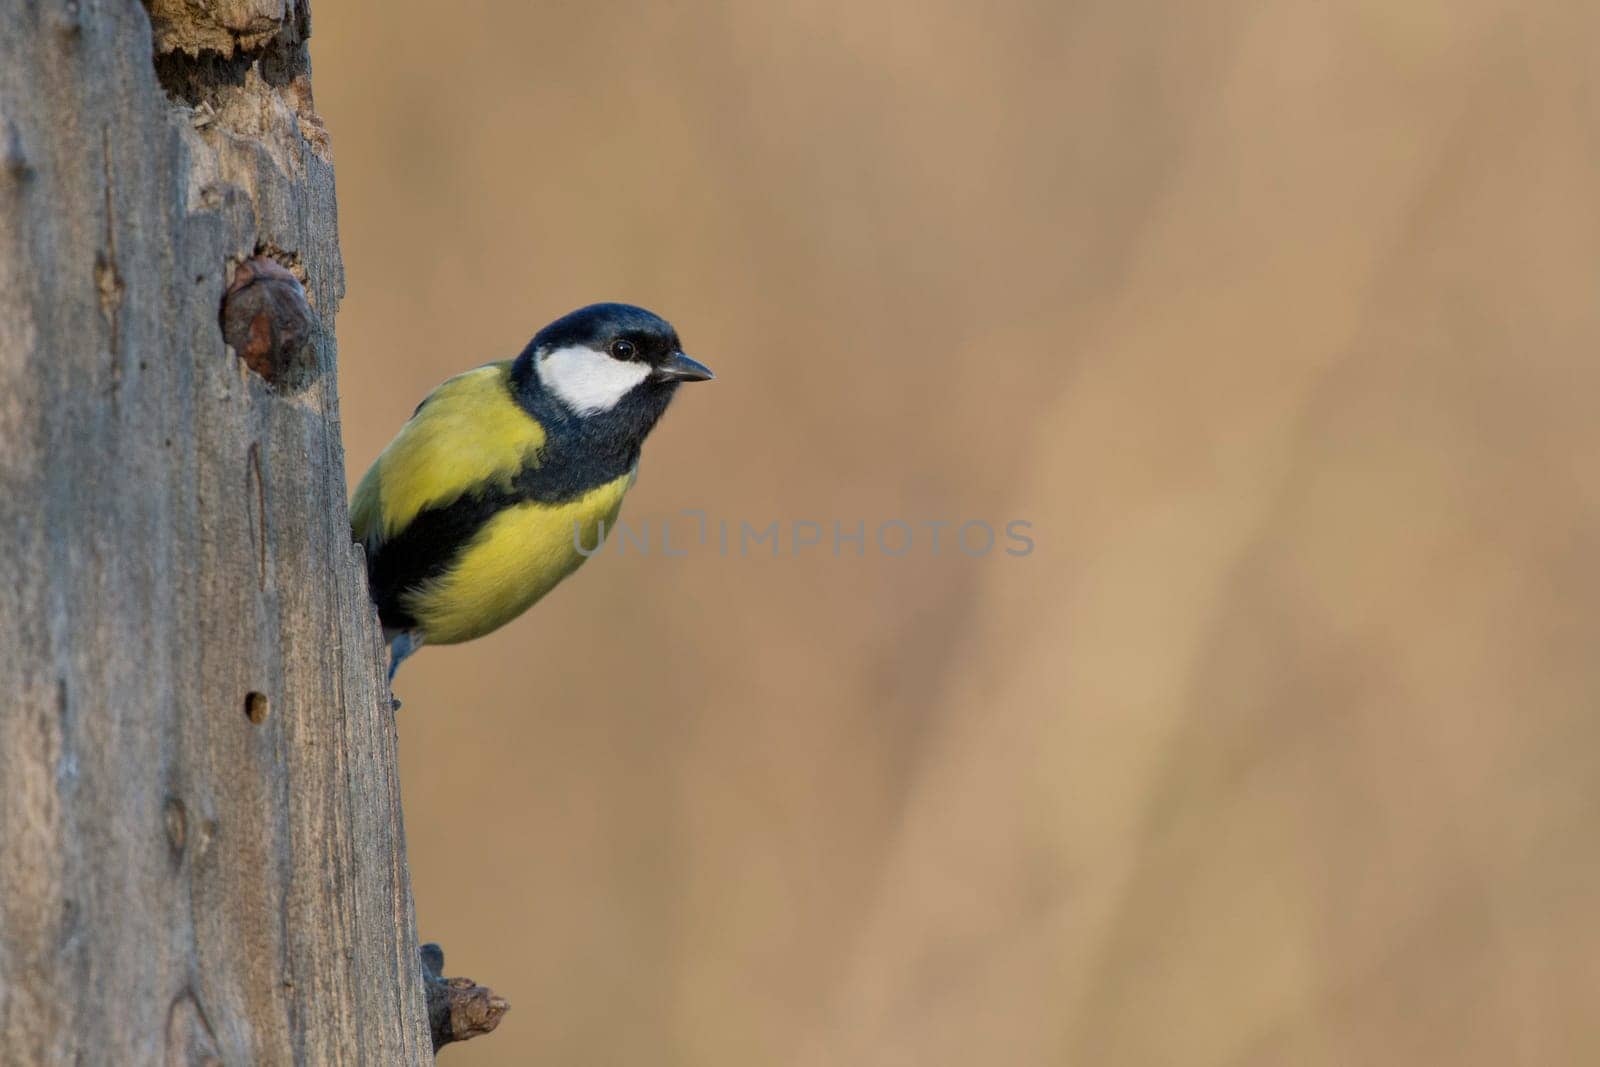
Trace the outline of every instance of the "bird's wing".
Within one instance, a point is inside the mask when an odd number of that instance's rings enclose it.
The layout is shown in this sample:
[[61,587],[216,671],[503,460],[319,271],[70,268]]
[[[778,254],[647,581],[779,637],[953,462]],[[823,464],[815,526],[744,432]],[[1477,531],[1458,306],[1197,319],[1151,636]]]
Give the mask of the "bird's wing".
[[371,551],[403,529],[424,509],[444,506],[470,491],[486,484],[507,484],[522,469],[534,461],[546,438],[542,426],[514,401],[509,382],[510,360],[484,366],[447,380],[431,393],[367,472],[353,495],[351,506],[352,532]]

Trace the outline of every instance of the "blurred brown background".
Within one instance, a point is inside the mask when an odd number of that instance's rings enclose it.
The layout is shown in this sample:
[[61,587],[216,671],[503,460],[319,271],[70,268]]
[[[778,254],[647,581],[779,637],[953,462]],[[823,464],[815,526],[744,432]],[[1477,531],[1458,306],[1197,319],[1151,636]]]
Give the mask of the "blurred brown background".
[[479,644],[424,653],[398,679],[406,813],[421,932],[514,1003],[497,1035],[444,1053],[453,1065],[1577,1064],[1600,1057],[1600,938],[1597,392],[1600,388],[1600,88],[1590,72],[1600,13],[1592,4],[1470,1],[725,4],[340,2],[316,8],[317,101],[335,137],[349,294],[338,319],[349,470],[357,477],[428,389],[454,371],[512,354],[549,318],[595,299],[627,299],[663,311],[721,380],[685,391],[651,442],[625,517],[659,521],[692,506],[735,520],[1030,519],[1038,545],[1030,558],[887,557],[599,558],[526,618]]

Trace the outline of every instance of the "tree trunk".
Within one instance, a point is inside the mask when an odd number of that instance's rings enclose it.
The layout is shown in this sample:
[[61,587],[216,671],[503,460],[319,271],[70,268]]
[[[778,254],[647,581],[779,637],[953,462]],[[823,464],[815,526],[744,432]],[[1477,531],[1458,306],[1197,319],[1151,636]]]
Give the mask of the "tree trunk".
[[0,600],[0,1064],[429,1064],[432,1058],[402,833],[393,724],[361,559],[348,533],[331,324],[342,290],[330,155],[310,98],[305,0],[0,0]]

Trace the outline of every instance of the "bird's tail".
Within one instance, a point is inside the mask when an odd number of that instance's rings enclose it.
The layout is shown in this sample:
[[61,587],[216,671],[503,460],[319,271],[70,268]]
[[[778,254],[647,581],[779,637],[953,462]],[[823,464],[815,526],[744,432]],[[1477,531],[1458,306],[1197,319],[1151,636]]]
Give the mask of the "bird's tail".
[[421,634],[413,630],[386,631],[385,635],[388,642],[390,657],[388,679],[391,684],[401,662],[421,648],[425,642]]

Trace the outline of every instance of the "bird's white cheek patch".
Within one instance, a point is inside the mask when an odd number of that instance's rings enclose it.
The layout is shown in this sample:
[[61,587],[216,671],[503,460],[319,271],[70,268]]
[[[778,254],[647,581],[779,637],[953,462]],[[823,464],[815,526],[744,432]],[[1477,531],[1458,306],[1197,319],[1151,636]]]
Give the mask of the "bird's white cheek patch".
[[536,368],[542,384],[556,394],[567,407],[581,415],[610,410],[630,391],[648,376],[650,368],[646,363],[620,361],[605,353],[583,346],[571,346],[550,351],[537,361]]

